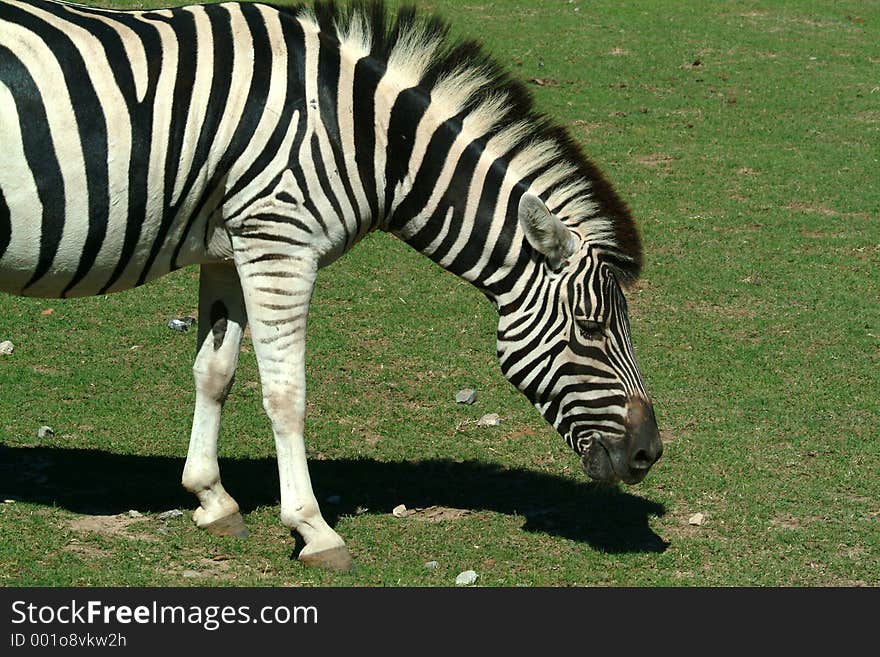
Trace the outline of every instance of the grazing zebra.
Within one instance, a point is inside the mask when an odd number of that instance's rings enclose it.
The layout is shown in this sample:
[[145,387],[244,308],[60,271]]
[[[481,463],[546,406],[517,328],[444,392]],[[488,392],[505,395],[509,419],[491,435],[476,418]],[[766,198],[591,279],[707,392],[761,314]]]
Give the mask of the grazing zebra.
[[216,451],[221,410],[230,389],[246,322],[250,323],[266,411],[272,423],[280,477],[282,521],[303,537],[302,562],[333,568],[349,568],[352,561],[341,537],[324,521],[312,490],[304,445],[306,319],[317,272],[375,228],[390,232],[481,290],[498,310],[497,351],[503,373],[565,438],[592,479],[637,483],[663,452],[651,404],[633,354],[622,286],[637,279],[642,263],[640,238],[626,206],[563,130],[533,110],[528,93],[472,42],[453,42],[443,21],[404,8],[391,17],[380,2],[358,2],[345,8],[321,0],[311,8],[232,3],[143,11],[114,11],[49,0],[2,0],[0,15],[0,291],[47,298],[98,295],[132,288],[186,265],[200,265],[199,320],[194,421],[182,482],[201,502],[193,517],[198,526],[219,534],[245,534],[238,505],[221,484]]

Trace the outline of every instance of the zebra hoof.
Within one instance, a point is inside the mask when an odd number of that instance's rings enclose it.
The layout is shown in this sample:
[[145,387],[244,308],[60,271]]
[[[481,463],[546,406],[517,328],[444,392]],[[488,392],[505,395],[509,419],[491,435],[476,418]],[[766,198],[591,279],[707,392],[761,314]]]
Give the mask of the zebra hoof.
[[301,552],[298,558],[303,564],[312,567],[317,567],[329,570],[333,570],[347,572],[351,570],[353,566],[353,561],[347,548],[343,545],[338,547],[313,553],[307,553]]
[[225,516],[206,525],[203,528],[213,535],[225,537],[230,536],[241,538],[245,538],[249,535],[249,531],[246,526],[240,513],[236,513]]

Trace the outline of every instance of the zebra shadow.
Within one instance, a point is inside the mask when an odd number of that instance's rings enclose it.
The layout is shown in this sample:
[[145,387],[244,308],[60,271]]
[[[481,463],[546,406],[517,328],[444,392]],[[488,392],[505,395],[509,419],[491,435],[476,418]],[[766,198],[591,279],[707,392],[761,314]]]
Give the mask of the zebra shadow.
[[[523,530],[568,538],[610,553],[637,552],[663,552],[669,544],[649,527],[649,517],[665,515],[665,506],[618,488],[578,481],[525,469],[505,468],[495,464],[476,461],[431,460],[382,462],[370,459],[315,460],[309,464],[316,493],[327,521],[334,526],[341,517],[364,513],[389,513],[401,502],[409,508],[444,507],[452,509],[488,510],[524,518]],[[112,515],[135,509],[145,513],[195,507],[194,498],[179,486],[183,458],[115,454],[101,450],[11,446],[0,443],[0,498],[57,506],[79,514]],[[278,483],[275,459],[221,459],[223,480],[246,514],[258,507],[278,504]]]

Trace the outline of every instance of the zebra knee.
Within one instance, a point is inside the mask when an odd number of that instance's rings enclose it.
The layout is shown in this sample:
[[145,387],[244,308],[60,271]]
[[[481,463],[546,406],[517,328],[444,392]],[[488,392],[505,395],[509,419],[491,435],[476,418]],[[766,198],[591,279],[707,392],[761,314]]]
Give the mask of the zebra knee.
[[294,423],[304,415],[305,408],[304,401],[304,395],[299,394],[295,387],[276,389],[264,387],[263,400],[263,409],[274,424],[286,425],[290,423]]
[[196,362],[193,368],[193,373],[197,392],[201,393],[218,402],[223,403],[226,399],[234,383],[234,379],[235,369],[230,367],[210,366],[206,367]]

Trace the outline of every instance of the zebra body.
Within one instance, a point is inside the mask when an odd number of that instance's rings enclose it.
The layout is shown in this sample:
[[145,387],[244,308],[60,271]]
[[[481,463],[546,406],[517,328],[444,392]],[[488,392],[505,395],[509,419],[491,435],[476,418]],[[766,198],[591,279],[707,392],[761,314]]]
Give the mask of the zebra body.
[[498,352],[503,372],[565,437],[594,479],[640,481],[662,450],[648,397],[634,360],[621,284],[637,277],[641,262],[640,242],[629,212],[605,180],[558,128],[532,110],[527,95],[472,43],[449,44],[444,23],[402,10],[389,25],[381,4],[358,4],[344,11],[327,2],[308,9],[234,3],[124,12],[43,0],[4,0],[0,6],[0,137],[5,161],[0,170],[0,291],[51,298],[95,295],[132,288],[185,265],[200,264],[199,337],[195,364],[196,408],[183,484],[200,498],[195,522],[220,534],[244,532],[237,505],[220,484],[217,449],[220,414],[234,373],[244,326],[250,322],[266,408],[273,425],[280,474],[282,520],[307,542],[299,558],[320,565],[346,568],[350,561],[342,540],[323,520],[311,489],[303,441],[305,333],[309,302],[317,272],[373,229],[387,230],[481,289],[499,310]]

